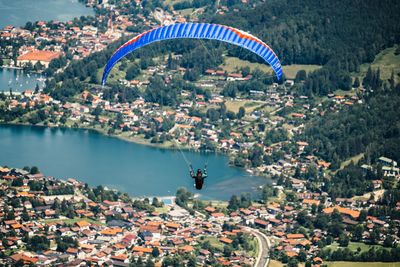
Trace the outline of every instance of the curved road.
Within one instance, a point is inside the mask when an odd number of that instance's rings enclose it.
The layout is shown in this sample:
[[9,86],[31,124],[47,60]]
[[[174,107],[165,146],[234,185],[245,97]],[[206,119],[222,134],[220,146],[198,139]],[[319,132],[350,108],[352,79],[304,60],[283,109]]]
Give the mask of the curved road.
[[254,267],[267,267],[269,263],[269,254],[270,242],[267,236],[263,233],[255,229],[247,227],[244,228],[247,230],[257,238],[259,246],[259,254],[254,265]]

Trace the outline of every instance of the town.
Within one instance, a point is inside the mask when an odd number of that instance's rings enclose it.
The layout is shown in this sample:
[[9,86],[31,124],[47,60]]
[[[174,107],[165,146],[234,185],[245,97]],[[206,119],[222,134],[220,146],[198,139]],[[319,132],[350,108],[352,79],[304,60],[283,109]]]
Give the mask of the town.
[[[27,22],[24,27],[7,26],[0,30],[0,65],[5,68],[18,69],[45,76],[46,86],[0,91],[0,123],[49,127],[89,129],[131,142],[168,149],[221,152],[228,156],[230,165],[241,168],[251,175],[270,178],[274,182],[260,187],[254,196],[247,194],[233,195],[228,202],[201,200],[184,188],[178,188],[175,196],[151,196],[140,198],[98,185],[90,185],[80,182],[78,177],[52,177],[40,171],[40,167],[0,166],[0,264],[7,266],[296,266],[329,266],[330,262],[342,261],[367,262],[400,262],[400,197],[399,193],[400,173],[395,151],[397,143],[377,144],[373,135],[362,136],[362,132],[386,122],[367,123],[353,114],[364,114],[384,117],[376,111],[378,103],[390,105],[390,99],[397,97],[394,72],[388,80],[381,77],[380,69],[366,68],[364,75],[343,78],[334,88],[314,73],[323,67],[316,65],[284,66],[285,80],[277,81],[267,66],[247,60],[246,56],[226,46],[214,46],[212,42],[189,43],[176,48],[173,43],[148,48],[117,63],[104,87],[99,84],[104,65],[114,49],[140,32],[172,23],[197,22],[216,14],[222,16],[239,13],[241,9],[258,6],[257,1],[241,1],[232,7],[216,3],[212,8],[201,1],[184,1],[161,7],[149,1],[106,1],[88,0],[84,3],[95,11],[95,16],[83,16],[70,21],[45,21]],[[381,135],[394,136],[398,130],[390,128]],[[350,122],[364,127],[358,132],[349,126]],[[349,133],[350,145],[340,135]],[[328,123],[343,118],[342,124]],[[378,93],[387,94],[385,99],[379,99]]]
[[[175,198],[133,199],[122,193],[108,190],[100,186],[92,188],[73,178],[61,180],[43,175],[37,167],[11,168],[3,166],[0,170],[1,188],[1,242],[2,264],[19,264],[79,266],[88,264],[114,266],[171,266],[176,261],[184,261],[190,266],[209,264],[213,266],[261,266],[260,261],[269,261],[269,249],[272,257],[296,267],[299,261],[306,262],[306,266],[319,266],[325,261],[321,258],[336,259],[335,252],[331,256],[329,247],[337,246],[344,247],[358,247],[358,251],[344,250],[336,253],[349,253],[348,257],[376,257],[381,261],[399,261],[398,237],[399,221],[369,215],[379,205],[374,196],[362,198],[331,198],[324,193],[315,193],[307,189],[303,180],[289,179],[290,189],[277,185],[262,192],[266,202],[253,202],[244,196],[233,196],[227,205],[198,200],[189,192],[182,188],[178,190]],[[382,156],[379,161],[391,171],[398,170],[397,163]],[[375,244],[375,255],[361,249],[365,241]],[[382,184],[374,180],[374,186],[379,190]],[[396,209],[400,211],[400,202],[396,203]]]

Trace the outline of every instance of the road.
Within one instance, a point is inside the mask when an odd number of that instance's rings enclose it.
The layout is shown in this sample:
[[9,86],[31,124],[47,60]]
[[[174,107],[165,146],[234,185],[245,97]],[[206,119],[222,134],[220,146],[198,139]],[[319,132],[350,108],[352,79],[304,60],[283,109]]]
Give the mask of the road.
[[269,263],[269,254],[270,242],[267,236],[263,233],[255,229],[247,227],[244,228],[257,238],[259,247],[259,254],[256,260],[254,267],[267,267]]

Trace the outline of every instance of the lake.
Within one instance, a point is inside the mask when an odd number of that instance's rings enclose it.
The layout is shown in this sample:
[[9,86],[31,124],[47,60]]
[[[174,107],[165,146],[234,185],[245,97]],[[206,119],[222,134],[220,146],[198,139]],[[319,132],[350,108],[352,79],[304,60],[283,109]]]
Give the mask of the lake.
[[[8,25],[19,26],[24,26],[29,21],[33,22],[41,20],[47,21],[52,20],[64,21],[64,22],[83,15],[94,15],[93,9],[87,7],[82,3],[77,0],[0,0],[0,28],[3,28]],[[35,88],[37,82],[41,86],[43,86],[43,82],[38,82],[37,79],[36,74],[29,74],[29,76],[24,72],[20,70],[0,68],[0,91],[9,91],[10,87],[14,91],[21,91]]]
[[86,7],[83,3],[79,3],[78,0],[0,0],[0,28],[3,28],[8,25],[19,26],[24,26],[29,21],[33,22],[38,21],[46,21],[55,20],[64,22],[83,15],[94,15],[93,9]]
[[4,91],[8,92],[9,90],[21,92],[28,89],[34,90],[37,83],[41,89],[45,85],[42,75],[34,73],[28,73],[18,69],[0,68],[0,92]]
[[28,126],[0,125],[0,166],[18,167],[31,166],[37,166],[44,174],[62,179],[73,178],[87,183],[92,186],[102,185],[128,193],[135,197],[150,196],[161,196],[174,195],[178,187],[186,187],[194,193],[199,193],[202,199],[211,199],[228,200],[232,194],[238,194],[242,192],[256,192],[260,185],[270,184],[271,181],[265,178],[251,176],[240,169],[229,166],[227,157],[220,154],[209,154],[190,152],[184,152],[187,159],[193,163],[194,168],[201,167],[208,161],[208,177],[205,182],[205,187],[200,192],[193,188],[193,182],[188,173],[188,167],[183,157],[179,151],[157,148],[135,144],[88,130],[51,128]]

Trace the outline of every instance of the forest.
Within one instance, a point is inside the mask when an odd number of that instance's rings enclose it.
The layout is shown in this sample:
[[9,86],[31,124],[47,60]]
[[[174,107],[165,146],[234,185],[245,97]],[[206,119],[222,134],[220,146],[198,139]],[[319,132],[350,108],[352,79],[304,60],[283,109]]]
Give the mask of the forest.
[[[359,71],[360,63],[372,62],[376,54],[383,49],[400,43],[400,24],[398,17],[400,10],[400,2],[393,0],[376,1],[372,0],[346,0],[342,1],[316,0],[270,0],[253,9],[237,5],[239,12],[232,12],[221,15],[212,15],[206,14],[204,20],[224,24],[246,30],[259,37],[271,46],[280,58],[283,65],[298,64],[314,64],[323,65],[323,68],[312,73],[308,76],[304,84],[300,89],[302,93],[309,95],[324,95],[338,88],[348,90],[352,87],[349,73]],[[242,54],[240,48],[230,48],[229,53],[247,60],[260,61],[257,57],[249,53]]]
[[334,169],[338,167],[339,162],[364,152],[364,158],[373,160],[383,155],[399,162],[400,148],[399,139],[400,141],[400,123],[398,119],[398,115],[400,111],[400,84],[395,87],[384,87],[365,94],[362,99],[364,103],[355,105],[344,109],[338,112],[334,111],[329,112],[322,117],[317,117],[310,122],[305,132],[301,137],[308,141],[315,154],[332,163]]

